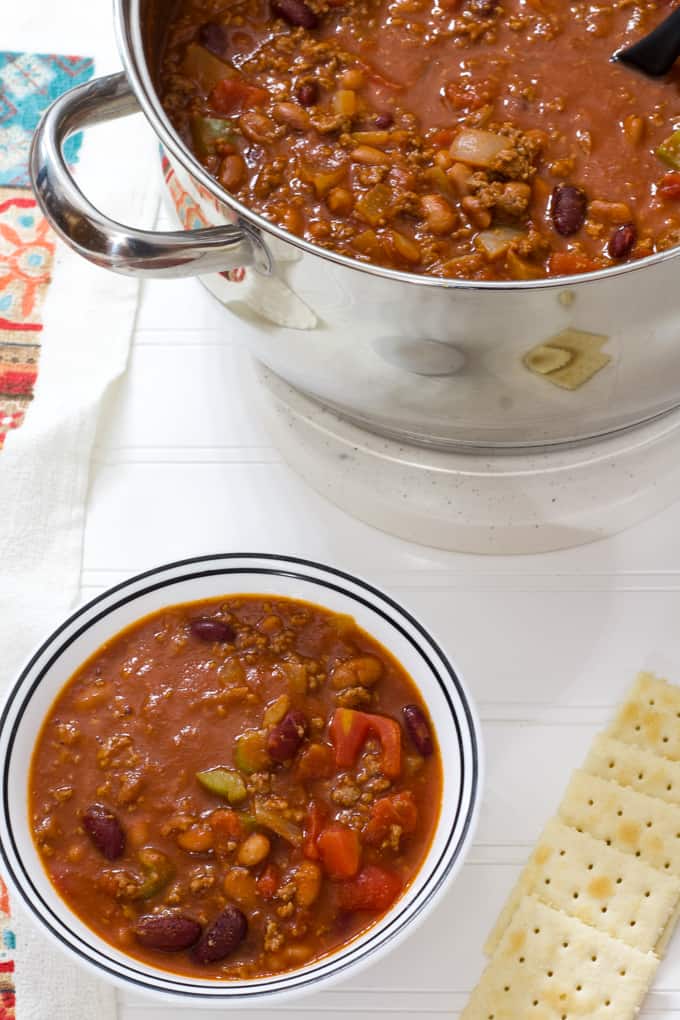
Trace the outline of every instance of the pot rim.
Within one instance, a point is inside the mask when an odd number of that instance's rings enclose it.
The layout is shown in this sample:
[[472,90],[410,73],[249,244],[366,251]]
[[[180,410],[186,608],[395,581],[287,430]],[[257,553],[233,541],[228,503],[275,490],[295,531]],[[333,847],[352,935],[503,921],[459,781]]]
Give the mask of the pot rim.
[[161,143],[204,188],[220,203],[228,206],[251,225],[307,253],[352,270],[406,284],[457,290],[512,292],[574,288],[582,285],[635,273],[678,257],[680,245],[636,261],[588,273],[526,281],[481,281],[445,278],[396,270],[356,260],[316,245],[291,233],[250,209],[227,192],[202,165],[179,137],[162,106],[149,72],[141,29],[140,0],[113,0],[115,27],[119,50],[125,72],[142,110]]

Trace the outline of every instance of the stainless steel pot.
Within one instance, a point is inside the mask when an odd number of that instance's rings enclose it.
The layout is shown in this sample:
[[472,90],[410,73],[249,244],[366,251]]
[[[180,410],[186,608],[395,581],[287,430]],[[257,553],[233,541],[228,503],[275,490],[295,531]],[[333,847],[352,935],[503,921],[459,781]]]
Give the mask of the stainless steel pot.
[[[362,265],[296,238],[252,212],[221,189],[177,137],[160,104],[154,84],[169,6],[166,0],[115,0],[115,15],[125,72],[78,87],[58,100],[44,118],[33,143],[32,176],[38,199],[57,232],[81,255],[115,272],[144,276],[198,275],[228,309],[259,328],[246,331],[254,355],[288,382],[359,424],[387,436],[443,449],[498,451],[580,441],[634,426],[680,405],[680,295],[675,293],[678,249],[624,266],[574,278],[508,283],[481,283],[446,280]],[[185,227],[200,223],[203,228],[165,233],[141,231],[111,221],[89,203],[74,181],[61,153],[65,139],[79,128],[142,110],[167,153],[166,181]],[[576,389],[563,388],[562,363],[569,362],[581,381]],[[225,314],[225,330],[234,331]]]

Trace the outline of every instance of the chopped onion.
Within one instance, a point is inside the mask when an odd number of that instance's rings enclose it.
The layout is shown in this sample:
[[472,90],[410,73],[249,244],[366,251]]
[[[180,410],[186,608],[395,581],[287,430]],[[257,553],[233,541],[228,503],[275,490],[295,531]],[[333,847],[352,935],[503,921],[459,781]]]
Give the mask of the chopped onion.
[[482,248],[487,257],[493,260],[499,258],[506,253],[512,242],[522,236],[523,232],[517,229],[509,227],[496,227],[478,233],[475,240],[478,246]]
[[485,168],[490,168],[500,152],[511,147],[511,144],[507,138],[489,131],[478,129],[464,129],[456,136],[450,147],[450,153],[453,158],[468,165]]

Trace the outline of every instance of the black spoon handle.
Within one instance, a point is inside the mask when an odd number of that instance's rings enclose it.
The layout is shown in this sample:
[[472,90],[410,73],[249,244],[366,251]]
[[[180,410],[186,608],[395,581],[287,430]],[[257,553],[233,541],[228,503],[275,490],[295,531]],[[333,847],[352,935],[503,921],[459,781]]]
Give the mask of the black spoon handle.
[[652,77],[660,77],[668,73],[680,54],[680,8],[677,8],[651,32],[637,43],[614,54],[613,59],[635,68]]

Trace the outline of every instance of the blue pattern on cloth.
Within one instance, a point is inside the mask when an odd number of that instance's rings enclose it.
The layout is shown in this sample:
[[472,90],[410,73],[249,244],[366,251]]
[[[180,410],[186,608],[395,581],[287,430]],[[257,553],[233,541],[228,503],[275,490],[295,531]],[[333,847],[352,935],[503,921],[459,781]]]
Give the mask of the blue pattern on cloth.
[[[29,187],[28,160],[32,136],[45,109],[63,92],[90,79],[95,71],[92,58],[51,54],[46,55],[10,52],[0,52],[0,186]],[[83,137],[79,134],[66,141],[65,155],[70,163],[76,162]]]

